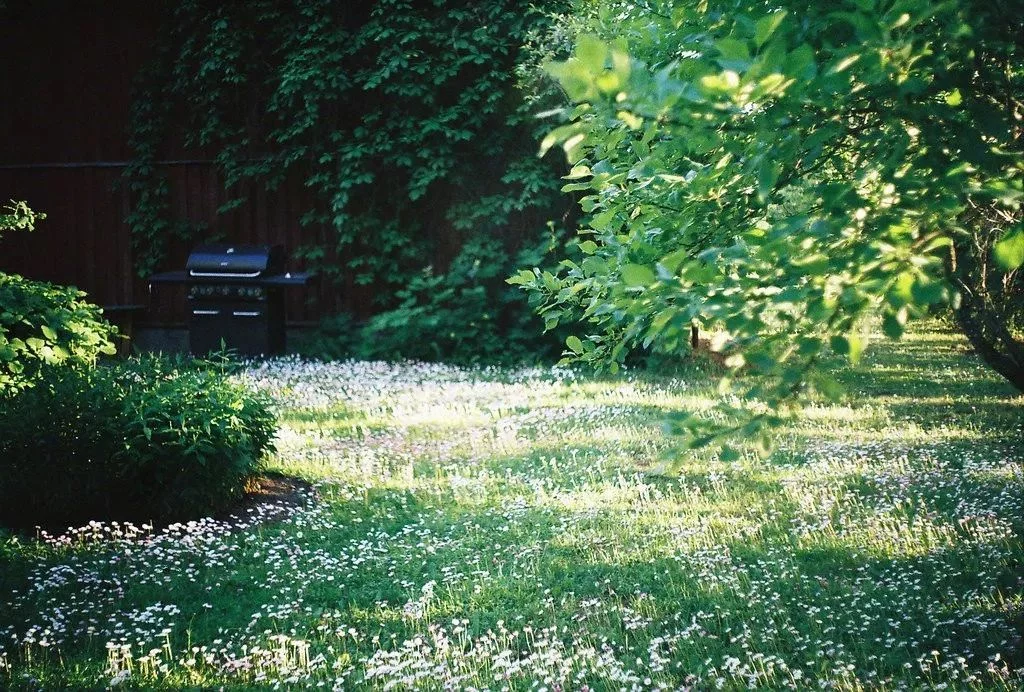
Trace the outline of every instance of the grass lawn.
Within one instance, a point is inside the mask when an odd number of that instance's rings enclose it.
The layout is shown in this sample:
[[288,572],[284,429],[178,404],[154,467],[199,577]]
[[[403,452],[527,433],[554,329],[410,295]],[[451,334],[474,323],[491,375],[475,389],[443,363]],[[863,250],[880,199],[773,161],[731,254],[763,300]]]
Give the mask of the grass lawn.
[[[859,368],[840,372],[851,393],[848,404],[812,407],[784,430],[775,452],[763,459],[751,450],[731,464],[700,454],[668,464],[671,441],[661,435],[661,421],[669,411],[707,409],[712,403],[715,377],[695,366],[669,379],[639,372],[607,380],[565,370],[468,370],[436,365],[274,361],[250,368],[244,377],[279,398],[284,423],[271,469],[311,480],[317,492],[298,510],[270,507],[249,513],[249,529],[204,520],[161,530],[97,524],[36,542],[0,533],[0,688],[132,686],[518,689],[925,688],[1019,689],[1024,682],[1021,636],[1024,625],[1024,402],[970,354],[961,338],[935,328],[871,347]],[[260,515],[277,511],[287,518],[267,524]]]

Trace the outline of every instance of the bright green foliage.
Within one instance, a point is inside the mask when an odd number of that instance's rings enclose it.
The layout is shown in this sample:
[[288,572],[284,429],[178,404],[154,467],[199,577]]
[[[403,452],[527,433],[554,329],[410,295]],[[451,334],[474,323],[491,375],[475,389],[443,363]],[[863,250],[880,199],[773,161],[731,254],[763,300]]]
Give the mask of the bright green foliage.
[[0,397],[0,517],[8,525],[26,526],[98,519],[126,519],[183,518],[213,512],[241,495],[246,480],[257,470],[261,457],[271,450],[276,421],[264,396],[255,394],[214,367],[181,364],[163,358],[149,357],[94,368],[69,366],[43,369],[35,386]]
[[[447,272],[444,283],[453,288],[452,301],[474,282],[432,264],[447,264],[467,241],[490,246],[486,271],[507,274],[519,248],[537,243],[551,217],[562,217],[573,205],[559,195],[557,179],[563,165],[555,156],[540,160],[534,154],[540,124],[533,116],[545,94],[516,86],[531,79],[529,67],[516,68],[524,44],[550,21],[544,10],[565,4],[557,0],[527,6],[509,1],[305,0],[301,2],[220,3],[192,0],[176,4],[167,20],[160,55],[143,76],[133,107],[132,140],[137,159],[126,178],[136,200],[128,220],[135,238],[140,273],[156,268],[170,239],[204,233],[171,215],[168,184],[153,164],[171,141],[213,152],[226,189],[233,192],[246,180],[274,189],[286,181],[302,180],[310,197],[293,209],[305,224],[326,229],[319,239],[296,252],[326,280],[373,284],[378,310],[399,309],[389,319],[399,322],[407,311],[433,312],[440,299],[410,297]],[[489,291],[480,313],[502,311],[498,291]],[[520,309],[514,321],[501,324],[525,325],[528,310]],[[444,308],[464,312],[467,307],[445,304]]]
[[[117,331],[102,319],[100,308],[83,300],[85,293],[75,288],[54,285],[0,272],[0,394],[27,385],[43,365],[61,363],[92,364],[99,354],[112,354],[115,350],[111,341]],[[11,203],[0,216],[0,233],[11,230],[32,231],[36,221],[46,216],[32,211],[24,202]]]
[[34,231],[36,221],[45,219],[47,215],[35,212],[23,201],[17,201],[11,200],[7,206],[0,209],[0,223],[0,237],[4,232],[13,230]]
[[886,335],[899,338],[907,321],[954,298],[947,276],[952,246],[979,234],[968,211],[982,207],[1001,220],[994,256],[1003,263],[1002,278],[1019,263],[1022,188],[1021,127],[1024,68],[1016,43],[1022,18],[1002,3],[850,0],[839,3],[794,2],[604,3],[591,24],[594,32],[622,37],[610,43],[591,35],[581,36],[572,58],[548,66],[576,107],[543,145],[561,144],[573,168],[564,190],[583,192],[582,209],[591,216],[579,247],[588,257],[581,262],[565,261],[560,272],[522,271],[509,281],[526,287],[549,324],[578,319],[588,326],[585,338],[568,342],[567,356],[616,369],[631,349],[640,347],[671,354],[687,354],[691,324],[728,335],[729,364],[751,376],[723,381],[722,392],[737,390],[743,401],[722,405],[731,414],[746,409],[739,423],[711,425],[694,417],[680,422],[698,444],[727,431],[753,436],[779,421],[789,402],[811,390],[833,398],[842,392],[819,364],[830,350],[856,362],[865,347],[862,318],[879,315]]

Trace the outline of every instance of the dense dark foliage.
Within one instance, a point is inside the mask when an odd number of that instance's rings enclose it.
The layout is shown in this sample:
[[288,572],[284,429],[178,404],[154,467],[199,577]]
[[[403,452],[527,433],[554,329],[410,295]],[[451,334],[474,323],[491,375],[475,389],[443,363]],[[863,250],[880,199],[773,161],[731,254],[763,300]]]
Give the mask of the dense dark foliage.
[[430,266],[411,277],[406,285],[395,290],[397,306],[374,316],[365,323],[358,323],[347,314],[324,319],[315,333],[297,344],[297,350],[304,355],[323,359],[350,358],[377,360],[413,359],[431,361],[442,360],[460,364],[536,362],[555,359],[568,332],[565,328],[552,330],[545,337],[540,334],[541,322],[530,314],[519,291],[506,285],[505,279],[510,266],[542,263],[547,255],[557,247],[558,237],[553,235],[540,245],[522,249],[508,264],[498,240],[469,240],[457,256],[448,271],[437,273]]
[[34,386],[0,397],[0,521],[12,527],[103,519],[176,519],[202,515],[217,510],[242,494],[246,480],[257,470],[262,456],[271,449],[276,422],[266,399],[234,381],[223,371],[204,362],[188,365],[159,357],[148,357],[97,367],[58,366],[42,369]]
[[[170,144],[213,152],[226,189],[233,192],[246,180],[273,188],[298,176],[311,193],[301,218],[315,240],[297,252],[327,281],[350,280],[373,287],[374,314],[394,310],[366,333],[368,351],[388,342],[380,355],[461,358],[466,347],[485,355],[508,350],[500,342],[530,324],[532,340],[540,339],[540,325],[497,278],[512,273],[519,251],[546,243],[551,219],[560,234],[574,205],[558,191],[562,163],[555,157],[536,157],[540,123],[534,116],[553,95],[538,87],[529,66],[554,11],[566,3],[554,0],[527,5],[507,0],[410,2],[403,0],[309,0],[226,3],[190,0],[170,9],[157,57],[144,74],[134,101],[132,140],[136,161],[126,176],[135,201],[129,217],[141,273],[154,269],[173,236],[192,238],[218,230],[193,228],[171,214],[168,185],[153,164]],[[408,350],[404,332],[418,332],[418,340],[431,339],[436,328],[438,337],[428,348]]]

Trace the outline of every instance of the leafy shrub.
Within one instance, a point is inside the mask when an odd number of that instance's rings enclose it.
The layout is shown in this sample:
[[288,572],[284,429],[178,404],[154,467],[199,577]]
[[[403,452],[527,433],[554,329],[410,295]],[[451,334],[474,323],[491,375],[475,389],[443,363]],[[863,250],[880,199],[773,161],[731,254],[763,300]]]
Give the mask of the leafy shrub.
[[350,313],[340,313],[322,318],[315,329],[293,340],[289,336],[289,348],[305,356],[325,360],[336,360],[356,357],[361,335],[362,327]]
[[266,397],[252,392],[216,367],[186,365],[160,357],[148,357],[100,367],[49,367],[41,369],[34,387],[9,392],[0,399],[0,521],[17,526],[98,519],[146,519],[185,518],[215,511],[242,494],[246,480],[257,470],[261,457],[272,448],[275,420]]
[[22,387],[32,380],[43,365],[69,362],[81,365],[94,363],[99,354],[113,354],[116,350],[111,340],[116,334],[116,329],[102,319],[100,308],[84,300],[85,293],[75,288],[29,280],[17,275],[0,273],[0,392]]
[[435,272],[430,266],[413,277],[396,295],[400,302],[396,308],[375,315],[365,325],[359,326],[346,314],[323,320],[317,333],[298,348],[302,354],[328,359],[351,357],[363,359],[444,361],[459,363],[516,363],[557,358],[566,334],[558,331],[542,334],[543,323],[533,314],[526,298],[503,280],[514,267],[527,263],[542,264],[558,242],[558,235],[554,235],[535,246],[510,255],[498,240],[476,238],[467,242],[446,272]]
[[[100,353],[112,354],[116,351],[111,341],[117,330],[102,319],[100,308],[83,300],[85,294],[77,289],[29,280],[19,276],[0,272],[0,393],[25,386],[37,373],[42,365],[66,362],[84,364],[93,364]],[[5,231],[32,231],[37,220],[46,216],[32,211],[25,202],[12,202],[0,212],[0,236]]]
[[458,361],[492,358],[502,346],[497,323],[499,315],[487,290],[498,276],[498,263],[488,260],[488,251],[498,251],[493,242],[478,241],[466,246],[454,261],[448,272],[435,274],[430,266],[411,279],[407,286],[397,291],[396,296],[401,302],[397,308],[374,316],[364,329],[360,355],[371,358],[433,360],[448,359]]

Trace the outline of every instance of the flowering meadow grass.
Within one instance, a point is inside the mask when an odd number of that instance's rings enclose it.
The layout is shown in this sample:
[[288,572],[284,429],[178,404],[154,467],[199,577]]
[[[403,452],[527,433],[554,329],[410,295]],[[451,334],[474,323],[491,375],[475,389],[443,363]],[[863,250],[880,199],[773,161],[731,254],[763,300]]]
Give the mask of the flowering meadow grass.
[[303,477],[316,487],[301,506],[264,505],[233,524],[209,520],[158,528],[94,523],[35,541],[0,533],[0,688],[141,687],[602,690],[783,688],[894,689],[1019,689],[1024,682],[1021,634],[1024,617],[1024,475],[1021,467],[1024,403],[968,353],[961,339],[937,329],[872,347],[859,367],[840,372],[851,392],[848,404],[811,406],[785,429],[768,457],[746,449],[739,462],[724,463],[707,454],[675,457],[660,424],[671,410],[706,411],[713,403],[714,375],[692,365],[671,377],[637,373],[606,380],[562,369],[461,369],[442,365],[347,362],[322,364],[283,359],[252,365],[241,376],[279,401],[282,424],[271,470]]

